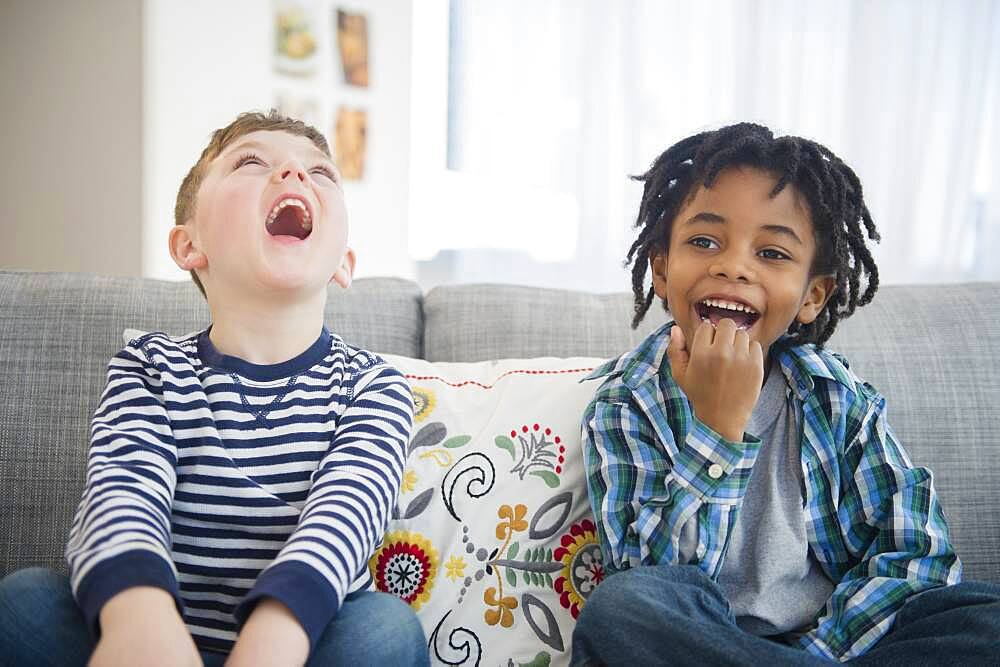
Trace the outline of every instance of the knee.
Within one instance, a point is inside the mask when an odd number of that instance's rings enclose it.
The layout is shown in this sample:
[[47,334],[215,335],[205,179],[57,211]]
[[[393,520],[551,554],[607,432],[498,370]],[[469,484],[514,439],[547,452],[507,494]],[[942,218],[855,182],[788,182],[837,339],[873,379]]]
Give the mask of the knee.
[[385,593],[367,591],[348,598],[337,617],[321,638],[310,664],[372,664],[427,665],[429,660],[425,636],[419,620],[409,605],[396,596]]
[[621,617],[624,610],[629,609],[634,603],[643,586],[644,577],[641,568],[630,568],[616,573],[604,579],[591,593],[581,611],[577,621],[577,630],[587,635],[591,629],[598,631],[611,619]]
[[12,611],[26,604],[29,600],[38,598],[43,596],[50,599],[62,596],[71,596],[67,578],[51,570],[40,567],[32,567],[15,571],[0,581],[0,610],[7,611]]
[[428,651],[426,637],[418,617],[408,603],[394,595],[379,592],[376,606],[375,617],[392,629],[392,641],[380,642],[383,646],[382,651],[385,657],[379,664],[419,665],[428,664]]
[[679,622],[692,615],[694,609],[717,608],[727,614],[729,605],[717,584],[696,566],[642,566],[621,571],[607,578],[592,592],[578,619],[578,626],[582,633],[594,632],[605,633],[610,624],[618,623],[623,618],[643,618],[651,614],[677,616]]
[[695,566],[642,566],[623,570],[607,578],[591,593],[584,610],[592,610],[597,616],[606,613],[621,614],[624,610],[633,609],[647,600],[651,591],[656,591],[657,598],[661,599],[672,594],[685,595],[689,592],[708,590],[715,591],[718,587],[705,573]]

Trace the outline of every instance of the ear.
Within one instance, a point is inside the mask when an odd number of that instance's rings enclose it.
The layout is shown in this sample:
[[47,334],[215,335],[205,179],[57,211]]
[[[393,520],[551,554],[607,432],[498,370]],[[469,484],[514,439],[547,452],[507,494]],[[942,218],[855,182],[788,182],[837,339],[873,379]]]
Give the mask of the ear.
[[652,283],[656,296],[661,300],[666,297],[667,289],[667,266],[668,262],[666,252],[652,255],[649,260],[652,276]]
[[812,323],[817,317],[836,290],[836,284],[833,276],[825,275],[811,278],[805,292],[803,302],[796,316],[798,322],[804,325]]
[[207,267],[208,261],[204,253],[196,246],[192,228],[188,225],[176,225],[170,230],[168,243],[171,256],[179,268],[188,271]]
[[335,271],[330,282],[335,282],[344,289],[349,288],[352,282],[356,261],[356,255],[352,248],[347,248],[341,262],[341,266]]

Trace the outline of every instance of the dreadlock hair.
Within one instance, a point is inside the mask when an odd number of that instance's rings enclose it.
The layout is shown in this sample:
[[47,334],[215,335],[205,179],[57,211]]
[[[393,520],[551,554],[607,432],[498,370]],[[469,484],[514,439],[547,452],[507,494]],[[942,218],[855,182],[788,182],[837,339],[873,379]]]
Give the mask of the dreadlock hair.
[[645,278],[651,258],[668,252],[673,221],[684,204],[702,186],[711,188],[720,172],[729,167],[754,167],[774,174],[778,179],[769,196],[775,197],[788,185],[793,186],[808,202],[816,243],[816,253],[809,275],[833,275],[836,286],[833,295],[813,322],[804,326],[796,321],[789,326],[784,344],[814,343],[820,347],[830,338],[840,320],[871,301],[878,287],[878,270],[865,240],[878,241],[880,237],[863,198],[861,184],[854,171],[827,148],[811,140],[793,136],[775,138],[768,128],[757,124],[741,123],[687,137],[661,153],[646,173],[632,178],[645,184],[635,227],[642,229],[627,253],[625,267],[631,266],[634,312],[632,327],[636,328],[647,312],[654,297],[653,287],[645,288]]

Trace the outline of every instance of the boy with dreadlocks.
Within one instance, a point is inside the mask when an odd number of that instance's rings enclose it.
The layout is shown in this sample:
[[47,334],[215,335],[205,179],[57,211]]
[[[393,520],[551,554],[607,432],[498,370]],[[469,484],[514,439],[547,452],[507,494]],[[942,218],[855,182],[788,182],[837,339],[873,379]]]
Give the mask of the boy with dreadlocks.
[[[572,647],[576,664],[817,664],[828,660],[966,662],[995,659],[1000,618],[1000,590],[984,584],[958,584],[961,569],[928,470],[912,465],[886,422],[884,400],[871,386],[857,378],[842,358],[822,349],[839,321],[870,301],[878,288],[878,272],[866,242],[879,240],[856,174],[824,146],[796,137],[775,138],[765,126],[740,124],[690,137],[666,150],[640,179],[645,185],[637,222],[642,232],[629,250],[637,326],[657,296],[673,318],[629,353],[597,370],[591,377],[604,379],[583,419],[583,446],[591,500],[610,577],[594,591],[579,619]],[[652,287],[645,289],[647,266],[652,272]]]

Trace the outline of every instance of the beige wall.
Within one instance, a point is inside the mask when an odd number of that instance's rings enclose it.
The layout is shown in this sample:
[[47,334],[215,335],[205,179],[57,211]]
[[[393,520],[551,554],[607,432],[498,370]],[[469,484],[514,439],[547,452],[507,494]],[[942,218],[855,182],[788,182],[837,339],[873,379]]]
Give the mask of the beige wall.
[[3,0],[0,4],[0,254],[0,269],[52,270],[140,276],[142,265],[142,2],[135,0]]

